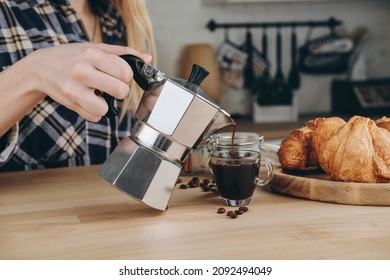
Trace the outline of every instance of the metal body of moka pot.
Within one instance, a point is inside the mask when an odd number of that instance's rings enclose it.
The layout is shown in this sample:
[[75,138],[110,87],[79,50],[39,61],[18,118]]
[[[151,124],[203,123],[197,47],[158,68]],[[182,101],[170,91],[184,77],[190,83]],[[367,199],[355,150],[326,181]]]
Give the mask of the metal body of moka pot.
[[[202,139],[206,138],[215,132],[227,126],[236,125],[227,113],[219,108],[198,86],[209,73],[199,66],[195,65],[188,81],[168,79],[158,70],[132,55],[120,56],[127,61],[133,70],[135,80],[140,87],[145,90],[135,115],[136,121],[128,137],[123,139],[102,166],[99,172],[100,176],[128,195],[154,208],[161,210],[166,210],[167,206],[181,169],[181,165],[192,149],[196,148]],[[104,95],[110,106],[110,112],[114,111],[112,98]]]

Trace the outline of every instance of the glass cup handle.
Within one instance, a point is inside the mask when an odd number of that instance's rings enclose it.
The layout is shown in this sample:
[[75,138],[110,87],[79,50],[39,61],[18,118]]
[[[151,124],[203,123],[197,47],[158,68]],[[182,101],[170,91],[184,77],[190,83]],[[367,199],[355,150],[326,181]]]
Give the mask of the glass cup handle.
[[270,182],[272,180],[274,173],[274,169],[272,164],[270,161],[263,159],[261,159],[261,166],[265,166],[267,169],[267,174],[266,178],[262,179],[258,178],[256,178],[256,185],[259,186],[263,186]]

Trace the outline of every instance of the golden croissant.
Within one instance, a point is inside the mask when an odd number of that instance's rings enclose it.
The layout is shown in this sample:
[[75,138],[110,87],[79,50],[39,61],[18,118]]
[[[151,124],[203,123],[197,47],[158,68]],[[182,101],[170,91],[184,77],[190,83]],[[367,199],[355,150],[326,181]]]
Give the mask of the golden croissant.
[[[305,150],[291,151],[292,146],[291,141],[296,141],[297,132],[295,131],[287,138],[282,142],[278,154],[282,167],[288,169],[299,169],[300,164],[296,163],[294,168],[291,168],[291,164],[285,164],[290,159],[286,158],[294,154],[306,153],[306,157],[314,153],[318,161],[317,165],[325,171],[332,179],[337,181],[356,182],[373,183],[390,182],[390,119],[385,117],[376,121],[360,116],[354,116],[347,123],[338,117],[316,119],[316,125],[311,128],[310,137],[307,137],[306,144],[298,147],[305,146]],[[297,162],[296,158],[291,162]],[[300,168],[304,170],[309,168]],[[305,138],[301,137],[300,141]]]
[[321,130],[321,138],[325,138],[327,139],[333,130],[339,126],[345,124],[345,121],[337,117],[330,118],[317,118],[307,122],[304,127],[294,130],[287,138],[282,141],[280,148],[278,151],[278,156],[282,167],[291,170],[314,170],[320,168],[317,156],[315,152],[313,140],[313,135],[317,130]]
[[388,129],[386,130],[390,131],[390,118],[384,117],[382,117],[382,118],[375,121],[376,125],[383,128]]

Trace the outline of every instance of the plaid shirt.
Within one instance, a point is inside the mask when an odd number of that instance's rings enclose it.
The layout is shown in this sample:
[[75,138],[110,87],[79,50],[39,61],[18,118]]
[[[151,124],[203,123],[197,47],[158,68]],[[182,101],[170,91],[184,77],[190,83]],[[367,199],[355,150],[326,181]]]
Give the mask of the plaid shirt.
[[[25,116],[7,133],[0,140],[0,171],[21,170],[97,164],[102,163],[121,139],[127,135],[130,130],[131,122],[130,113],[120,124],[117,118],[110,120],[103,117],[99,123],[91,123],[82,118],[78,114],[55,102],[50,97],[46,97]],[[33,0],[27,1],[15,0],[11,1],[0,0],[0,72],[36,49],[76,42],[88,42],[86,31],[67,0]],[[102,28],[103,42],[110,44],[126,44],[123,22],[118,13],[108,0],[93,0],[93,7],[100,18],[100,23]]]

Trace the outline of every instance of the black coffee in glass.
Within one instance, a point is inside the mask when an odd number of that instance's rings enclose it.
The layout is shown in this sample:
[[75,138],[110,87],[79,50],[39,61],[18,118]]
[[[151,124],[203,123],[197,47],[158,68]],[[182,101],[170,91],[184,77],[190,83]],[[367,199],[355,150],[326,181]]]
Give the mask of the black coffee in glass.
[[256,186],[257,186],[259,181],[258,176],[260,167],[262,162],[261,158],[261,154],[257,151],[237,149],[235,149],[216,151],[211,154],[209,164],[214,177],[219,194],[224,204],[231,206],[243,206],[249,204]]
[[256,178],[258,177],[259,169],[259,161],[253,162],[240,162],[233,160],[220,163],[209,163],[212,170],[220,196],[225,199],[234,200],[245,200],[252,197],[254,190],[256,186]]

